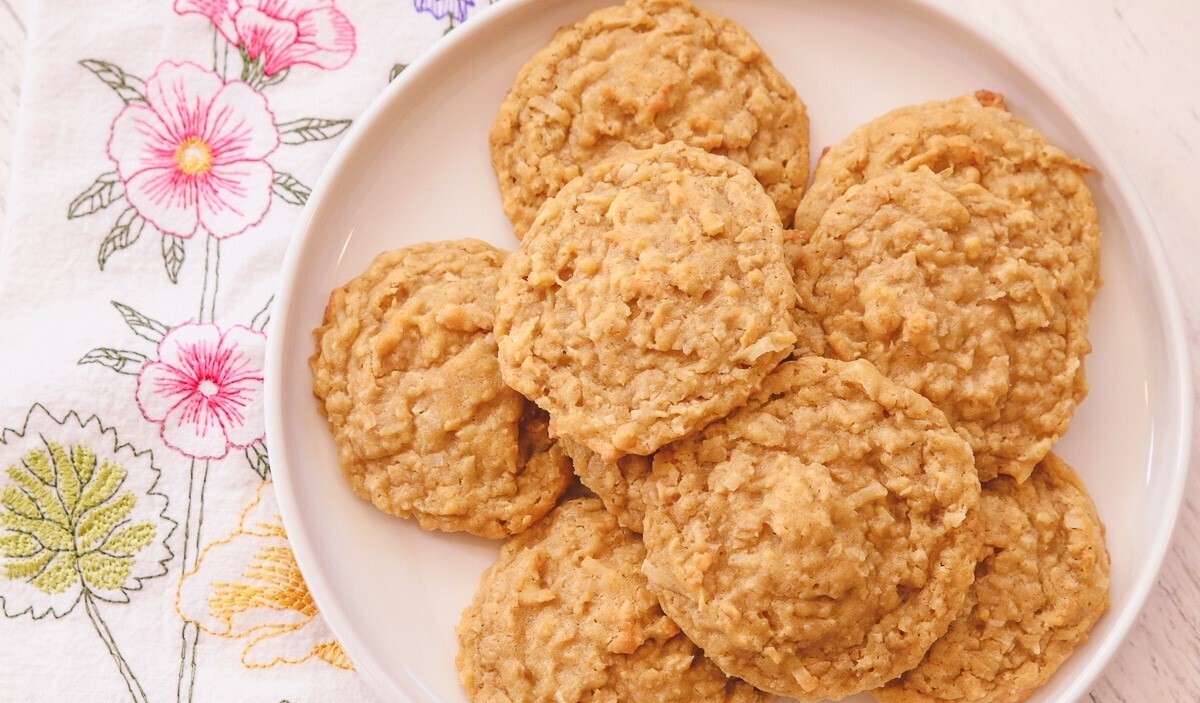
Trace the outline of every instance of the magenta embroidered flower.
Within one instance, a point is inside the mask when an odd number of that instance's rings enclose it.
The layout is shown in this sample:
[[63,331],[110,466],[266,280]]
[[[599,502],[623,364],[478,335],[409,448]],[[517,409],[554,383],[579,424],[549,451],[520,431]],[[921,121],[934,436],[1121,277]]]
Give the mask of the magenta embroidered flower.
[[475,7],[475,0],[414,0],[414,7],[417,11],[431,13],[436,19],[443,19],[448,15],[452,15],[455,21],[461,24],[467,20],[470,8]]
[[270,205],[274,172],[265,160],[279,145],[278,131],[264,97],[242,82],[223,83],[218,75],[191,63],[162,63],[144,85],[146,104],[129,103],[113,122],[108,151],[125,186],[127,199],[140,215],[164,232],[188,238],[201,226],[217,238],[233,236],[260,222]]
[[262,58],[262,72],[269,77],[295,64],[308,64],[324,69],[338,69],[348,62],[356,50],[355,30],[346,16],[335,7],[334,0],[175,0],[174,9],[179,14],[197,13],[206,16],[230,43],[241,48],[252,61]]
[[263,360],[266,335],[242,326],[235,326],[223,332],[214,324],[189,324],[172,328],[159,343],[156,359],[145,363],[139,374],[136,395],[137,402],[145,419],[161,424],[161,437],[167,445],[190,457],[198,459],[219,459],[225,457],[231,447],[243,449],[264,437],[263,402]]

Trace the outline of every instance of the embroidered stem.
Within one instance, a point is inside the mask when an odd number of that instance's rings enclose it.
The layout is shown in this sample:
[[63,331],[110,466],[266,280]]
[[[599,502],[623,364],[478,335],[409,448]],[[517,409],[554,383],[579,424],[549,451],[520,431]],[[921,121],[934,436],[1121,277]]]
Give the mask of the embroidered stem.
[[213,33],[213,71],[220,75],[223,81],[227,80],[228,56],[229,46],[220,33],[220,31],[214,26]]
[[177,703],[190,703],[193,697],[196,671],[196,652],[199,636],[199,629],[197,623],[185,621],[181,633],[181,661],[177,687]]
[[132,671],[128,663],[122,655],[110,630],[99,611],[90,590],[84,588],[82,595],[86,611],[95,630],[113,658],[119,671],[124,679],[133,701],[137,703],[147,703],[147,696]]
[[215,308],[219,282],[220,246],[220,240],[209,233],[206,237],[204,278],[202,286],[200,308],[198,322],[203,323],[212,323],[215,319]]
[[[196,569],[200,547],[200,538],[203,519],[204,495],[210,463],[206,460],[198,466],[198,460],[192,459],[189,470],[189,482],[182,563],[182,578]],[[177,688],[177,703],[189,703],[192,699],[195,681],[196,667],[196,651],[199,640],[199,627],[195,622],[185,621],[181,633],[181,657]]]

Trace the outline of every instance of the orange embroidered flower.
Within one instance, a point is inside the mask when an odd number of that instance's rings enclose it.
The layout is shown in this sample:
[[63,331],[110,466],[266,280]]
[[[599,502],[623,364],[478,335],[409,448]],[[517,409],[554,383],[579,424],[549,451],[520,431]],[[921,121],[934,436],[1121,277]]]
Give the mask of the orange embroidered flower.
[[182,618],[197,623],[202,630],[211,635],[245,642],[241,661],[249,668],[264,668],[318,659],[343,669],[353,669],[352,664],[320,616],[297,565],[277,509],[272,484],[266,481],[243,513],[238,529],[227,537],[211,544],[201,553],[196,568],[183,577],[175,607]]

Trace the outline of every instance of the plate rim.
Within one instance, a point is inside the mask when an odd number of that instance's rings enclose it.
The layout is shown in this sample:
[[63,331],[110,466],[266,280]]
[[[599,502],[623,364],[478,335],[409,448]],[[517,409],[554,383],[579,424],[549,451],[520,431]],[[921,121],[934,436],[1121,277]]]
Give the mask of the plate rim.
[[[1193,437],[1193,380],[1182,307],[1158,229],[1139,192],[1080,104],[1063,89],[1060,81],[1008,41],[972,18],[964,17],[929,0],[906,0],[890,5],[897,12],[922,13],[991,48],[1056,102],[1070,124],[1096,156],[1104,173],[1124,199],[1153,276],[1151,294],[1160,317],[1164,339],[1165,377],[1172,380],[1163,396],[1163,406],[1173,410],[1179,426],[1178,439],[1164,450],[1166,469],[1172,469],[1166,502],[1161,508],[1146,563],[1130,590],[1130,597],[1111,628],[1110,635],[1065,691],[1065,701],[1078,701],[1093,687],[1141,614],[1169,551],[1185,494]],[[286,293],[294,289],[304,248],[308,245],[315,216],[326,207],[325,196],[359,150],[369,131],[440,58],[505,16],[542,0],[508,0],[486,7],[450,35],[438,40],[377,95],[357,118],[324,167],[294,229],[279,271],[275,304],[266,347],[264,385],[266,441],[280,513],[298,565],[320,613],[370,688],[385,701],[410,700],[414,692],[382,674],[384,668],[370,647],[365,644],[323,573],[312,566],[318,559],[296,502],[298,484],[286,461],[276,461],[287,453],[282,443],[285,432],[282,391],[286,335],[274,331],[276,321],[288,320],[292,312],[292,297]],[[423,689],[417,680],[408,683]]]

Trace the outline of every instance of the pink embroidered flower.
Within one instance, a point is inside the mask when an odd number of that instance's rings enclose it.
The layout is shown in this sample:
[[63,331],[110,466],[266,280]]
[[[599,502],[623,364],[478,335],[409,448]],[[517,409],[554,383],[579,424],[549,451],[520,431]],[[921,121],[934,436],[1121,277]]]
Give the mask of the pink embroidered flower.
[[414,0],[414,7],[417,11],[431,13],[436,19],[444,19],[448,14],[453,16],[455,21],[461,24],[467,20],[470,8],[475,7],[475,0]]
[[127,199],[140,215],[164,232],[188,238],[201,226],[218,239],[233,236],[260,222],[271,203],[274,171],[265,160],[279,145],[278,131],[264,97],[242,82],[223,83],[218,75],[191,63],[162,63],[145,84],[146,104],[128,104],[113,122],[108,151],[125,186]]
[[224,332],[215,324],[188,324],[172,328],[159,344],[157,358],[145,364],[139,374],[136,398],[145,419],[161,424],[161,438],[168,445],[193,459],[223,459],[231,447],[243,449],[264,437],[263,402],[263,361],[265,334],[238,325]]
[[197,13],[207,17],[230,43],[243,49],[251,60],[262,59],[263,73],[269,77],[295,64],[308,64],[324,69],[338,69],[350,60],[356,49],[355,31],[347,17],[334,6],[334,0],[175,0],[174,9],[179,14]]

